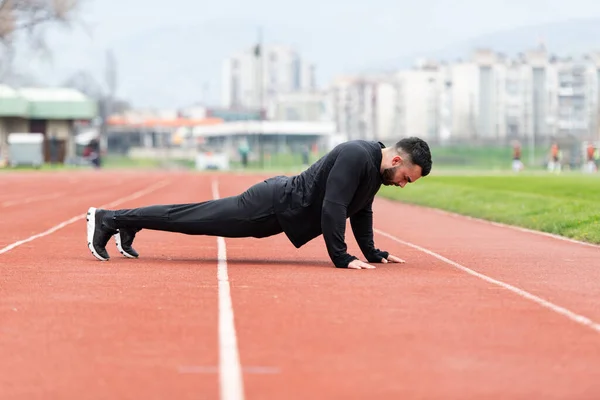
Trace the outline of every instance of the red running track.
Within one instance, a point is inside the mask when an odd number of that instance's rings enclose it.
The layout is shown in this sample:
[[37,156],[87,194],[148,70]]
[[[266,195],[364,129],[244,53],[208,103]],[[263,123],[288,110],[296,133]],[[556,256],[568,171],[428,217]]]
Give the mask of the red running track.
[[[111,242],[109,263],[97,262],[86,249],[84,214],[88,207],[118,202],[113,208],[209,200],[216,189],[221,197],[237,194],[262,178],[257,176],[171,172],[91,172],[0,174],[0,306],[0,398],[5,399],[235,399],[236,392],[220,392],[220,385],[240,383],[246,399],[482,399],[600,399],[600,249],[426,209],[378,199],[375,205],[376,245],[408,261],[403,265],[380,265],[374,270],[339,270],[330,265],[321,237],[296,250],[283,235],[266,239],[225,239],[228,281],[217,282],[218,242],[214,237],[190,236],[142,230],[135,243],[142,256],[137,260],[122,259]],[[230,285],[235,331],[219,328],[219,314],[224,315],[223,304],[218,305],[226,284]],[[240,381],[235,381],[236,357],[219,360],[219,354],[239,355]],[[220,342],[234,334],[237,340],[233,353]],[[348,229],[349,251],[360,254]]]

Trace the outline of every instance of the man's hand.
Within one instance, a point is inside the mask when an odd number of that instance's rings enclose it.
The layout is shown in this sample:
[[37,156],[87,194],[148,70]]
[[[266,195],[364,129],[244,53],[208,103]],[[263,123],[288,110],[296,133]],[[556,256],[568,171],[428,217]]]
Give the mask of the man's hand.
[[399,258],[392,255],[389,255],[387,259],[382,259],[381,262],[384,263],[405,263],[405,260]]
[[375,266],[368,264],[359,260],[353,260],[348,264],[348,268],[351,269],[375,269]]

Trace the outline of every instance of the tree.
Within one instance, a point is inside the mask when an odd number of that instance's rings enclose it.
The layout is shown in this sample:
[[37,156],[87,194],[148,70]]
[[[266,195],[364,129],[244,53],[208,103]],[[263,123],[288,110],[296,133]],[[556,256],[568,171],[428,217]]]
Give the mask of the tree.
[[98,105],[98,112],[100,124],[99,129],[100,137],[105,137],[108,129],[108,120],[112,114],[122,112],[131,109],[131,105],[126,101],[115,98],[116,93],[118,72],[116,57],[110,48],[106,53],[105,78],[104,85],[94,78],[90,72],[81,70],[73,75],[63,83],[63,86],[78,90],[96,101]]
[[16,50],[15,41],[17,36],[24,35],[30,47],[36,50],[41,51],[47,50],[43,35],[45,27],[52,24],[59,24],[67,26],[74,21],[77,8],[83,0],[0,0],[0,79],[5,79],[15,73],[11,69]]
[[68,24],[71,20],[78,4],[80,0],[0,0],[0,40],[4,43],[10,43],[14,34],[20,31],[26,31],[31,34],[43,25],[53,22]]

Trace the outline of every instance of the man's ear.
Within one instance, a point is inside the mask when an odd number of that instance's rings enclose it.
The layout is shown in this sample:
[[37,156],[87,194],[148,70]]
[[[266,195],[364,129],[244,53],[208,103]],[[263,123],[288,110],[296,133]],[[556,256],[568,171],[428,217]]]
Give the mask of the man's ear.
[[392,159],[392,166],[394,167],[400,165],[403,159],[402,158],[400,155],[395,155]]

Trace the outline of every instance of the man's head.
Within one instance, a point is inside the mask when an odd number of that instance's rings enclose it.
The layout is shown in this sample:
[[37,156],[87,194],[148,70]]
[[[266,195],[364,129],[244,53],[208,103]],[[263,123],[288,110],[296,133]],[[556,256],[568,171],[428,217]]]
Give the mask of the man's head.
[[403,187],[408,183],[414,182],[422,176],[426,176],[430,173],[432,164],[430,149],[426,142],[416,137],[409,137],[401,140],[392,147],[384,149],[381,169],[383,184]]

